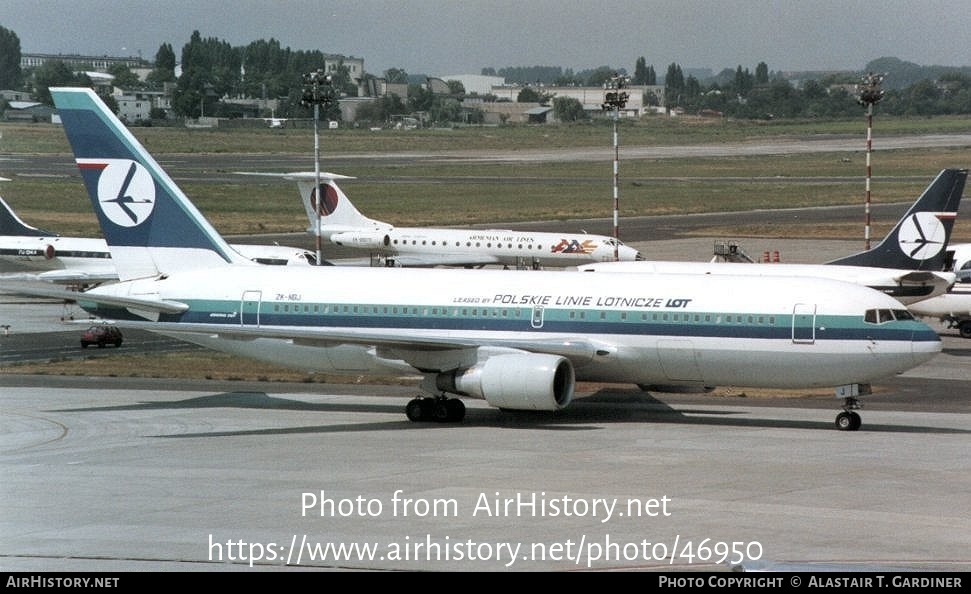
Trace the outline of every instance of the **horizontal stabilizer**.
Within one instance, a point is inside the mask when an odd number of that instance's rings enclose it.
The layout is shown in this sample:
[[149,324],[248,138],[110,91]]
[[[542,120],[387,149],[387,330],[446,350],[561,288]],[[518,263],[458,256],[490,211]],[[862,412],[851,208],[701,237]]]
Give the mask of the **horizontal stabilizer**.
[[948,287],[954,283],[954,276],[948,273],[937,273],[930,271],[912,271],[896,278],[897,282],[904,284],[928,284],[946,286]]
[[[290,181],[315,181],[317,178],[317,172],[297,172],[283,173],[261,172],[233,172],[238,175],[272,177],[278,177]],[[327,172],[319,172],[319,179],[323,182],[330,180],[337,180],[356,179],[355,177]]]
[[91,284],[117,281],[118,277],[116,273],[108,272],[88,272],[81,270],[61,269],[39,273],[35,276],[40,280],[57,284]]
[[184,303],[168,300],[158,300],[119,296],[88,293],[53,287],[41,286],[29,283],[4,283],[2,292],[6,293],[38,297],[45,297],[82,302],[80,301],[91,302],[115,307],[132,308],[147,311],[169,314],[178,314],[188,310],[189,306]]

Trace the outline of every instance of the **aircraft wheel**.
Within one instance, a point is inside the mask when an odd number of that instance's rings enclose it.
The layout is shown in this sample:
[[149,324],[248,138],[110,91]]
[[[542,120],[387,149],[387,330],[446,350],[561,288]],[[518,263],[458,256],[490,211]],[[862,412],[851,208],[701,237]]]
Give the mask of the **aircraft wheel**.
[[432,415],[435,421],[440,422],[447,422],[451,420],[450,413],[449,400],[445,399],[437,399],[432,406]]
[[846,431],[854,431],[859,429],[862,423],[861,417],[858,413],[851,411],[845,411],[838,414],[836,418],[836,425],[839,430]]
[[446,405],[448,409],[449,416],[449,420],[456,422],[459,422],[463,420],[466,413],[466,408],[461,399],[453,398],[447,401]]
[[971,321],[964,321],[959,326],[959,333],[962,338],[967,338],[971,339]]
[[418,397],[410,400],[406,406],[405,412],[408,419],[413,422],[418,422],[426,420],[426,407],[423,398]]

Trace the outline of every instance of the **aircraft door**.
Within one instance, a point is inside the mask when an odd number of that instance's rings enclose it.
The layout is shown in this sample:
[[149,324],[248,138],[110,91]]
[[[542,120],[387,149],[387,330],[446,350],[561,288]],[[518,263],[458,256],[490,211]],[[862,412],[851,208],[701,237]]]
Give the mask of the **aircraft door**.
[[240,325],[250,325],[259,326],[260,322],[260,311],[262,291],[256,290],[244,291],[241,298],[240,309]]
[[543,307],[539,306],[533,308],[531,319],[531,326],[537,329],[542,328],[544,321],[544,311]]
[[814,344],[815,340],[815,324],[816,308],[815,304],[808,304],[798,303],[794,305],[792,321],[792,342],[799,344]]

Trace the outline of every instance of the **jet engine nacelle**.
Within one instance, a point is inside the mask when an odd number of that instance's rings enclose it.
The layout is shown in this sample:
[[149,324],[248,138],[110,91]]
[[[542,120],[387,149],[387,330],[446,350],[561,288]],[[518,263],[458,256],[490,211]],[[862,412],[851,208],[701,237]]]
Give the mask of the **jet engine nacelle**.
[[337,245],[364,248],[384,248],[390,246],[390,239],[389,235],[381,233],[355,232],[350,231],[331,234],[329,238],[331,242]]
[[493,407],[521,410],[557,410],[565,408],[572,400],[575,386],[575,376],[573,367],[569,360],[556,355],[534,354],[510,354],[493,356],[474,366],[439,375],[435,380],[439,390],[485,399]]

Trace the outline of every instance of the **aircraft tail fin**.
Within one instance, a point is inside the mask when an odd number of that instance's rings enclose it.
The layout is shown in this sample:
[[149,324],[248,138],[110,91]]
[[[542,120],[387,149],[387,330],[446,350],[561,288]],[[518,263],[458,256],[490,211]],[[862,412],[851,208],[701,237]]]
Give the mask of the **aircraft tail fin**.
[[94,209],[121,280],[154,276],[180,270],[218,266],[233,263],[252,263],[233,250],[195,207],[183,192],[125,126],[90,88],[52,87],[50,90]]
[[869,250],[828,262],[828,264],[933,271],[943,270],[947,257],[946,250],[957,214],[968,173],[968,169],[943,169],[884,239],[876,246]]
[[326,236],[338,232],[380,228],[389,228],[390,225],[366,217],[359,211],[336,183],[337,179],[354,179],[352,177],[323,172],[319,173],[320,185],[319,191],[314,190],[318,175],[314,172],[300,172],[283,175],[285,179],[296,181],[309,223],[308,232],[315,235],[317,222],[318,194],[324,197],[319,203],[322,234]]
[[55,233],[33,227],[29,225],[20,219],[6,201],[0,196],[0,236],[17,236],[40,237],[57,237]]

